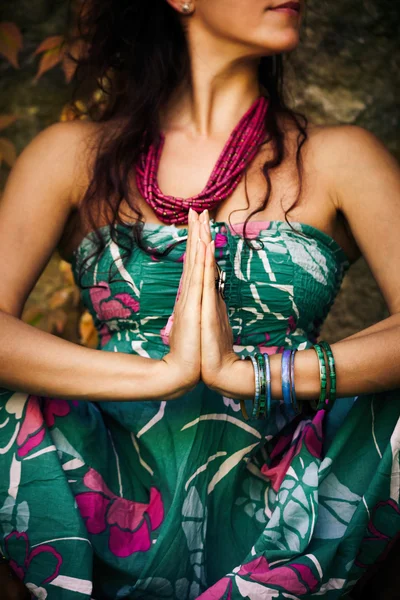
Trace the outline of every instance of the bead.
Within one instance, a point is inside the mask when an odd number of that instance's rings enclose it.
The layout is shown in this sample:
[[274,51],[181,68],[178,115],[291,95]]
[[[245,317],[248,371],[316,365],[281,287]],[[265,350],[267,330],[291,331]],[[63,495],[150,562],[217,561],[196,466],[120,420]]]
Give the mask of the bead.
[[175,220],[186,224],[188,216],[188,205],[195,207],[213,209],[233,192],[241,180],[247,165],[255,156],[261,143],[265,136],[265,119],[270,100],[261,95],[242,117],[232,132],[217,162],[203,191],[193,197],[185,199],[164,195],[158,185],[157,175],[162,151],[165,141],[165,137],[161,132],[159,143],[151,145],[147,152],[141,154],[135,168],[137,185],[140,193],[162,221],[167,224],[171,224]]

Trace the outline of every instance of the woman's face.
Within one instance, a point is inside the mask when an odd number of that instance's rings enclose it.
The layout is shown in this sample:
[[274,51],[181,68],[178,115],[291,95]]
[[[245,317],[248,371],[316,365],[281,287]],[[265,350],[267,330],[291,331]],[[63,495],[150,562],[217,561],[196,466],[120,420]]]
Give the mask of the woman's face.
[[299,11],[277,11],[273,10],[286,0],[191,0],[195,10],[188,18],[193,20],[193,25],[197,24],[208,31],[210,35],[228,43],[236,45],[243,50],[245,55],[254,56],[280,53],[292,50],[298,45],[305,0],[295,0],[298,5]]

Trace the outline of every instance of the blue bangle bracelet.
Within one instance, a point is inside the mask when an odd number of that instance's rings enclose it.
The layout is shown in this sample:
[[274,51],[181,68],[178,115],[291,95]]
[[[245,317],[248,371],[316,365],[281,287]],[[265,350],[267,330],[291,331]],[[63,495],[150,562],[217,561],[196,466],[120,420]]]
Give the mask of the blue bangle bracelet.
[[296,397],[295,387],[294,364],[295,355],[297,351],[297,349],[292,349],[291,351],[290,362],[290,370],[291,392],[291,397],[293,409],[294,409],[296,413],[302,412],[301,411],[301,407]]
[[284,403],[288,408],[292,408],[291,400],[290,379],[290,365],[291,349],[285,349],[282,354],[281,370],[282,384],[282,394]]

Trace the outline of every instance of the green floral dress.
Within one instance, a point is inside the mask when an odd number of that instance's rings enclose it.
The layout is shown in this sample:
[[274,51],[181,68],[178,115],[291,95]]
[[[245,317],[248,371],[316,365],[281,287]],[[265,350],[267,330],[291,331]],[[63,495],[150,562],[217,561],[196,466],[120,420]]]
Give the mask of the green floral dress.
[[[175,600],[257,600],[325,597],[330,600],[345,596],[366,569],[388,550],[400,528],[399,488],[400,390],[337,399],[333,412],[308,412],[296,417],[278,403],[274,404],[270,420],[243,420],[239,402],[216,393],[200,382],[195,389],[175,400],[91,403],[36,396],[0,388],[0,547],[35,598],[54,600],[168,599]],[[226,272],[226,301],[237,355],[245,356],[256,350],[280,354],[286,347],[312,348],[349,266],[348,258],[336,241],[315,227],[297,222],[271,221],[248,223],[247,236],[255,239],[253,250],[244,244],[242,226],[210,221],[217,262]],[[144,252],[136,245],[125,255],[118,242],[127,226],[118,225],[118,240],[111,239],[108,226],[101,228],[109,241],[101,255],[89,258],[96,248],[93,232],[85,237],[73,256],[75,278],[82,261],[88,261],[80,293],[99,330],[99,351],[121,352],[159,359],[169,351],[165,327],[172,313],[182,272],[188,230],[165,225],[144,224],[143,235],[149,249],[173,247],[162,260]]]

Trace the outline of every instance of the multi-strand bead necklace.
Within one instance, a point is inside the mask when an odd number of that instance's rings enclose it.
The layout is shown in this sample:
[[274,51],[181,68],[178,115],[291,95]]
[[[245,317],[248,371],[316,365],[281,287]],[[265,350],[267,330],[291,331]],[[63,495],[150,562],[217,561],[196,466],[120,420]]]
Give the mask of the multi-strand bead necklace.
[[203,191],[195,196],[186,199],[163,194],[158,184],[157,176],[161,155],[165,141],[165,135],[161,133],[158,144],[153,143],[146,152],[142,152],[135,167],[136,175],[136,181],[140,194],[153,209],[160,220],[168,224],[182,224],[188,222],[189,207],[199,213],[206,209],[210,211],[233,192],[239,183],[247,166],[256,155],[260,145],[264,140],[266,132],[265,119],[269,101],[265,96],[259,96],[240,120],[228,139]]

